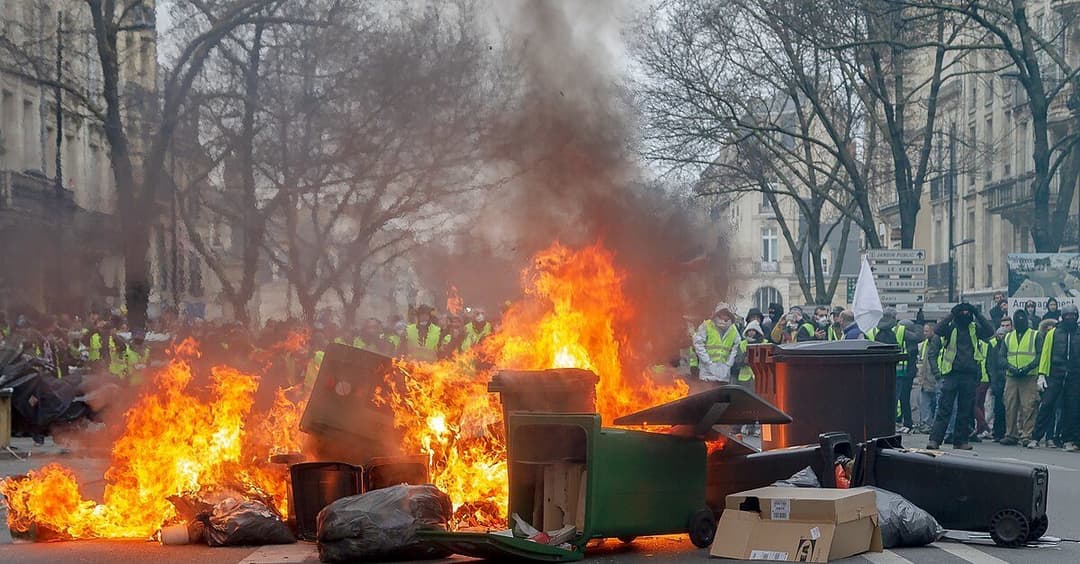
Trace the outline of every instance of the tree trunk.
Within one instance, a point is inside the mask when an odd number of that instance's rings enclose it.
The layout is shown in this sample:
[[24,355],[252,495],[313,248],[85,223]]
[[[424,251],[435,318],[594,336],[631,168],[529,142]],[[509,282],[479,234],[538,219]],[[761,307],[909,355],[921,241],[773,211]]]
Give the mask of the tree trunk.
[[1047,110],[1045,100],[1032,100],[1029,104],[1032,111],[1032,122],[1034,134],[1033,144],[1034,176],[1033,183],[1034,219],[1031,226],[1031,232],[1036,252],[1045,253],[1057,252],[1060,247],[1060,235],[1053,233],[1047,220],[1051,217],[1050,208],[1050,166],[1051,152],[1048,139]]

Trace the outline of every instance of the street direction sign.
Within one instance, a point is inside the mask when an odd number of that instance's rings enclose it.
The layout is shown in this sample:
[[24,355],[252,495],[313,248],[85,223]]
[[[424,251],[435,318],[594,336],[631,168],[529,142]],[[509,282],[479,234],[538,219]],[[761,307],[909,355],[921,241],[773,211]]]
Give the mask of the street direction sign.
[[909,275],[926,276],[927,272],[927,268],[925,264],[871,264],[871,271],[876,275]]
[[958,303],[924,303],[923,308],[924,312],[929,313],[949,313]]
[[866,256],[868,260],[873,261],[889,260],[908,261],[924,261],[926,256],[925,250],[921,249],[871,249],[866,251]]
[[889,291],[890,290],[901,290],[922,289],[926,288],[927,283],[925,278],[911,278],[909,279],[875,279],[875,283],[879,290]]
[[923,294],[905,293],[881,293],[880,296],[882,303],[887,304],[897,304],[901,303],[910,304],[922,304],[926,298]]

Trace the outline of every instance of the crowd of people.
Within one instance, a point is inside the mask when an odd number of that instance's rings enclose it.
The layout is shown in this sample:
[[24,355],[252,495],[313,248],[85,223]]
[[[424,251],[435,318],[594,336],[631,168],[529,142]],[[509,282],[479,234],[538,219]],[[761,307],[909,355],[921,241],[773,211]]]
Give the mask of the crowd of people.
[[[0,311],[0,347],[11,347],[40,358],[53,367],[58,377],[75,368],[108,373],[131,384],[141,383],[146,366],[164,362],[171,345],[189,337],[198,340],[202,354],[208,361],[228,363],[242,368],[267,356],[261,353],[271,350],[286,351],[292,356],[286,379],[296,383],[303,381],[311,385],[329,343],[342,343],[388,355],[430,361],[447,358],[455,352],[468,350],[492,333],[493,326],[484,309],[473,308],[457,313],[444,312],[441,316],[432,306],[421,305],[410,309],[407,319],[395,314],[385,321],[374,318],[363,319],[355,329],[341,327],[331,322],[317,322],[311,326],[294,320],[286,321],[270,320],[260,331],[251,331],[239,323],[223,321],[181,320],[174,310],[167,310],[149,322],[145,331],[130,330],[121,312],[104,313],[92,312],[85,315],[43,315],[30,312],[12,316]],[[303,338],[288,346],[291,334],[302,334]]]
[[1027,301],[1023,308],[1010,312],[1007,297],[998,293],[989,317],[967,302],[956,305],[942,321],[898,320],[895,308],[887,307],[876,326],[865,332],[857,325],[852,310],[817,306],[811,316],[798,306],[786,310],[774,303],[764,312],[754,307],[743,317],[732,304],[720,303],[709,318],[696,327],[689,326],[692,344],[686,355],[692,376],[705,384],[732,383],[754,388],[754,373],[747,360],[747,347],[754,344],[865,339],[899,346],[907,358],[896,365],[897,431],[929,434],[928,449],[939,449],[944,442],[966,451],[974,443],[990,440],[1006,445],[1057,447],[1072,452],[1080,451],[1080,333],[1077,329],[1078,309],[1073,305],[1060,306],[1052,297],[1040,318],[1034,301]]

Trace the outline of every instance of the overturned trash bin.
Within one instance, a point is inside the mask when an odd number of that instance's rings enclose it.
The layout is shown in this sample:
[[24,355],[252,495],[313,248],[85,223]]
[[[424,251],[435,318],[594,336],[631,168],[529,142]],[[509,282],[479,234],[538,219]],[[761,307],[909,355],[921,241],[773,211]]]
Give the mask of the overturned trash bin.
[[853,485],[875,486],[897,494],[929,513],[946,529],[988,532],[995,544],[1008,547],[1018,547],[1041,538],[1048,529],[1047,502],[1049,472],[1045,465],[993,460],[939,452],[903,448],[900,435],[870,440],[860,446]]
[[512,413],[509,417],[508,466],[510,487],[508,516],[517,515],[538,531],[554,531],[572,527],[576,534],[564,545],[551,545],[503,534],[423,531],[417,534],[426,541],[441,545],[456,553],[495,560],[522,559],[545,561],[569,561],[582,559],[588,541],[598,538],[618,538],[628,543],[638,536],[686,533],[697,547],[710,545],[716,526],[715,514],[706,504],[706,448],[703,438],[713,435],[712,425],[787,421],[788,417],[739,386],[725,386],[618,419],[620,425],[647,423],[678,426],[673,435],[602,427],[599,414]]
[[820,341],[779,345],[756,345],[748,348],[748,360],[755,374],[755,387],[758,395],[792,417],[794,423],[782,427],[762,426],[763,449],[767,450],[815,443],[821,433],[839,431],[848,433],[853,441],[860,442],[894,433],[896,408],[895,387],[896,363],[907,358],[896,345],[863,340]]

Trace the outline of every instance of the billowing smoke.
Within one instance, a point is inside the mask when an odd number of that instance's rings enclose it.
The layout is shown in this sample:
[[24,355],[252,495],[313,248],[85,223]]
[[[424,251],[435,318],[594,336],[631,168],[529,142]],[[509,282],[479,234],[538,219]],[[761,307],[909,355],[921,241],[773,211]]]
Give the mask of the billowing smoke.
[[455,284],[467,303],[491,306],[517,295],[519,272],[532,254],[558,240],[573,247],[600,241],[615,252],[619,265],[629,271],[628,292],[637,309],[637,327],[625,328],[636,350],[650,345],[653,359],[667,356],[687,341],[682,314],[706,315],[711,305],[723,297],[722,258],[714,252],[702,263],[708,245],[679,202],[657,186],[647,186],[635,145],[639,137],[630,98],[619,70],[627,66],[618,36],[633,4],[613,0],[579,2],[496,2],[510,45],[518,99],[500,127],[495,159],[510,162],[522,173],[484,204],[478,221],[458,240],[449,255],[429,257],[422,270],[430,287]]

